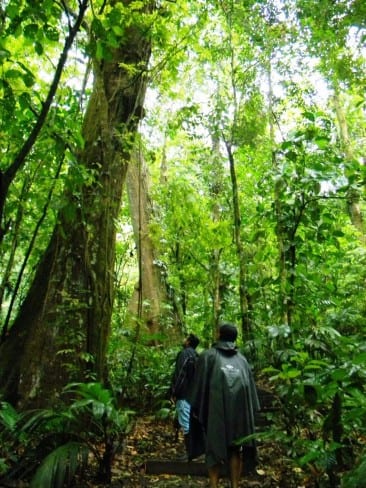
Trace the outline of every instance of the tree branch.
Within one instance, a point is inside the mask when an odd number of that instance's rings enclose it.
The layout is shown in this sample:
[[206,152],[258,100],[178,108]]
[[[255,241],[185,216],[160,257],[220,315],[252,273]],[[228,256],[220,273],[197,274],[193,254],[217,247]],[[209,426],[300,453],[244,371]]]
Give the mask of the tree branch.
[[2,226],[4,208],[9,188],[17,173],[24,164],[27,157],[35,143],[45,122],[55,95],[60,81],[63,70],[67,60],[68,53],[78,32],[84,17],[88,4],[88,0],[83,0],[80,4],[79,12],[74,24],[69,30],[69,35],[66,37],[63,49],[58,62],[53,80],[50,87],[48,94],[38,118],[30,134],[11,165],[4,172],[0,173],[0,242],[1,242],[5,232]]

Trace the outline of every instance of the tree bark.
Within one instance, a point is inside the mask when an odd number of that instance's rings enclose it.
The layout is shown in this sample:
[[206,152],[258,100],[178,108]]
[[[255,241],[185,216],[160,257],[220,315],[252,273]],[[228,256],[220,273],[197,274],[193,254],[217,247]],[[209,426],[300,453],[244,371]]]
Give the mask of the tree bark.
[[[48,406],[56,402],[63,386],[71,381],[81,381],[91,377],[100,380],[106,377],[105,358],[112,309],[115,248],[115,220],[118,216],[127,167],[138,122],[141,116],[146,86],[146,71],[150,55],[151,43],[147,34],[132,26],[127,28],[123,43],[118,48],[110,50],[111,60],[94,60],[94,86],[83,124],[84,149],[77,162],[96,177],[93,184],[82,184],[69,195],[67,204],[61,212],[47,249],[39,265],[32,285],[13,325],[0,348],[0,386],[8,400],[22,408]],[[134,70],[126,70],[125,65],[132,65]]]
[[127,174],[127,182],[126,186],[129,198],[130,210],[139,262],[139,280],[129,304],[129,317],[133,319],[137,317],[145,327],[146,331],[151,334],[155,334],[163,331],[161,322],[162,316],[161,303],[166,301],[161,273],[156,263],[157,259],[155,248],[149,233],[149,228],[153,212],[149,189],[149,178],[148,171],[143,156],[140,151],[135,151],[133,160],[129,166]]

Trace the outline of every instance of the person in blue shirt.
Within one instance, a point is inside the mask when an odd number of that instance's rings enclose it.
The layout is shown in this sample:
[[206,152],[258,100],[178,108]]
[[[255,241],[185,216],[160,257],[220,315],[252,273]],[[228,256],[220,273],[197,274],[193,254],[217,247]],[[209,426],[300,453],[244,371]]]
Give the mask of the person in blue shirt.
[[187,397],[192,386],[192,381],[194,376],[196,363],[198,358],[198,355],[196,349],[200,341],[197,336],[191,333],[184,339],[183,347],[176,357],[175,366],[171,387],[171,396],[172,400],[175,404],[178,422],[183,432],[186,451],[188,458],[189,442],[190,414],[190,404],[187,400]]

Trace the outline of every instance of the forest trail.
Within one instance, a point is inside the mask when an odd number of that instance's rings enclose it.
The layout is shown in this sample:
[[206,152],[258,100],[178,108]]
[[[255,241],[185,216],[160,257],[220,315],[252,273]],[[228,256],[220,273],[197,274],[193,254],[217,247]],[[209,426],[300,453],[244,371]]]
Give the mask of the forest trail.
[[[142,488],[156,486],[163,488],[191,488],[208,487],[208,481],[207,477],[184,475],[155,474],[151,475],[145,473],[143,467],[145,463],[151,460],[167,460],[174,461],[183,451],[183,440],[181,435],[175,443],[175,432],[172,422],[159,420],[152,416],[137,418],[131,431],[127,437],[123,454],[114,464],[113,478],[115,481],[112,486],[116,488],[122,487],[135,488]],[[240,488],[309,488],[313,486],[307,483],[302,472],[285,462],[280,447],[272,442],[258,443],[258,464],[255,472],[251,475],[242,477]],[[220,488],[229,488],[229,480],[221,479]]]

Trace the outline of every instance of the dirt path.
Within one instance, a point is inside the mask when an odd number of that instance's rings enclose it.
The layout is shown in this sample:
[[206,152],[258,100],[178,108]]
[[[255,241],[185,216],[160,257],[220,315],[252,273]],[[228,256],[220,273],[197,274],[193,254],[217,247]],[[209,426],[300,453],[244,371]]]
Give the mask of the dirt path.
[[[183,451],[183,441],[180,435],[177,444],[175,440],[175,434],[172,424],[168,422],[158,421],[152,417],[144,417],[137,420],[126,441],[123,457],[115,462],[113,477],[115,481],[112,486],[116,488],[142,488],[156,486],[163,488],[191,488],[208,487],[207,477],[184,475],[179,476],[163,474],[157,475],[147,475],[142,468],[148,460],[175,460]],[[278,446],[269,443],[258,445],[258,452],[259,462],[255,473],[249,476],[244,476],[241,483],[241,488],[311,488],[311,484],[307,484],[302,473],[285,463]],[[230,487],[228,479],[221,479],[220,488]]]

